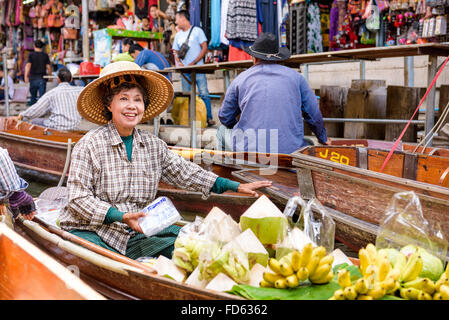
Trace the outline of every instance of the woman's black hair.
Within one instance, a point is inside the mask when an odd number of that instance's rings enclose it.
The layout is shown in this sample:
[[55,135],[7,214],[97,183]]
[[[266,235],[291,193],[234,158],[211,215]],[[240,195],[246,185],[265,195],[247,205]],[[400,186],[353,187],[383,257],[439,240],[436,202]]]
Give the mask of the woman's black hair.
[[[105,91],[105,93],[102,98],[102,102],[104,107],[102,114],[108,121],[112,119],[112,114],[108,107],[110,106],[115,95],[123,91],[123,90],[127,90],[135,88],[139,89],[143,97],[145,111],[150,103],[149,97],[145,89],[141,85],[133,83],[128,82],[124,82],[116,87],[112,88],[108,85],[104,85],[102,86]],[[135,75],[137,81],[140,81]]]

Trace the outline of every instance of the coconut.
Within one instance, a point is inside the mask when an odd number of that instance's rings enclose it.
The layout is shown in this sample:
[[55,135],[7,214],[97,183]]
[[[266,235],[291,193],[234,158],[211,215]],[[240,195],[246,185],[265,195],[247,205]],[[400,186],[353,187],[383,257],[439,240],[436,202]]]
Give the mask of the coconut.
[[223,292],[227,291],[232,290],[233,286],[238,284],[225,274],[223,273],[218,273],[216,277],[211,280],[205,288],[211,290],[213,290]]
[[174,262],[166,257],[161,255],[157,259],[153,266],[156,271],[157,271],[158,275],[165,276],[179,282],[183,282],[186,276],[186,272],[182,269],[176,266]]
[[237,222],[233,220],[230,216],[217,207],[213,207],[204,220],[204,223],[210,240],[217,241],[224,243],[227,243],[237,237],[241,232],[240,228]]
[[208,281],[199,279],[200,274],[199,267],[197,267],[190,275],[186,280],[185,282],[186,284],[202,288],[204,288],[207,286],[208,282]]
[[235,238],[235,239],[224,246],[223,249],[231,249],[236,248],[241,250],[246,253],[247,253],[249,266],[250,269],[257,263],[267,267],[269,255],[266,249],[252,231],[251,229],[247,229]]
[[339,249],[334,249],[336,250],[332,251],[330,255],[332,255],[334,258],[333,265],[332,263],[332,268],[337,265],[341,264],[346,263],[349,265],[353,265],[353,264],[346,254],[345,254]]
[[241,230],[251,229],[263,245],[270,244],[275,244],[284,239],[287,231],[287,219],[279,209],[264,195],[262,195],[250,206],[240,218],[240,224]]
[[270,270],[268,267],[265,267],[257,263],[257,264],[254,265],[250,271],[250,278],[248,284],[255,287],[259,287],[260,285],[261,280],[263,280],[263,273]]

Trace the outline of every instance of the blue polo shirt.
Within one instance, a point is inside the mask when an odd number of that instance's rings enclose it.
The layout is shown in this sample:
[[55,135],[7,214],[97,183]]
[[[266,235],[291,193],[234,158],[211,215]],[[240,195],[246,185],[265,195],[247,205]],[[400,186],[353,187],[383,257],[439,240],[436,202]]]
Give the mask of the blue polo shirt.
[[[146,64],[151,63],[155,65],[161,70],[165,68],[169,68],[170,64],[160,52],[154,51],[149,49],[145,49],[139,53],[134,62],[140,66],[141,67]],[[171,73],[167,73],[169,74],[164,74],[171,82],[172,80]]]
[[305,145],[303,139],[304,135],[303,120],[306,122],[321,143],[326,142],[327,138],[323,120],[315,94],[301,74],[290,68],[277,64],[261,63],[253,66],[240,74],[233,80],[228,88],[219,113],[219,118],[222,124],[232,129],[233,151],[265,152],[290,154]]

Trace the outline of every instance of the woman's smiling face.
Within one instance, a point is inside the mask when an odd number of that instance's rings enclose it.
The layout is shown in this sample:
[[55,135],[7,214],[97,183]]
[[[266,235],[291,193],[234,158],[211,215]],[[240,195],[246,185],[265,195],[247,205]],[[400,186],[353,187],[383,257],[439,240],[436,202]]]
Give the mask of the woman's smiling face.
[[121,136],[128,136],[132,134],[134,128],[142,119],[145,108],[143,95],[138,88],[135,87],[130,89],[125,89],[121,91],[114,96],[110,105],[108,108],[112,114],[112,120],[117,128],[118,131]]

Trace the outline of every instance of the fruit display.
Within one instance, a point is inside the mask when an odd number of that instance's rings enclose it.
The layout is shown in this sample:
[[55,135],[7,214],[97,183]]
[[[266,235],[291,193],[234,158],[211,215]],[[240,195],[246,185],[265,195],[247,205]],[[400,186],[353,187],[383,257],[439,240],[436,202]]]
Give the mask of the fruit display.
[[313,284],[325,284],[330,282],[334,276],[332,267],[334,256],[326,254],[326,249],[321,246],[314,248],[311,243],[307,243],[301,251],[295,250],[278,260],[274,258],[270,258],[268,263],[270,270],[263,273],[263,279],[260,283],[260,287],[289,288],[294,288],[299,286],[303,282],[308,281]]
[[[446,300],[449,298],[448,283],[449,267],[446,267],[446,272],[442,267],[442,262],[424,249],[416,246],[405,246],[399,251],[395,249],[378,249],[371,243],[359,250],[360,270],[362,277],[352,280],[347,270],[339,270],[337,277],[340,289],[336,290],[330,300],[371,300],[380,299],[387,295],[396,296],[403,299],[414,300]],[[428,266],[423,273],[423,265]],[[435,283],[433,279],[438,279]]]

